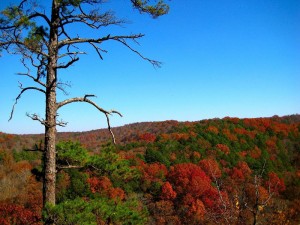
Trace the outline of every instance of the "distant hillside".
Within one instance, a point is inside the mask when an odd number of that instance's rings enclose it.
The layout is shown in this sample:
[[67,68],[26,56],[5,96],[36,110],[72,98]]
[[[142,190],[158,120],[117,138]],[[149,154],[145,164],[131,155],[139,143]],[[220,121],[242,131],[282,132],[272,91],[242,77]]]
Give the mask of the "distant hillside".
[[[247,225],[262,224],[276,225],[280,224],[299,225],[300,219],[300,115],[280,117],[276,116],[268,118],[236,118],[210,119],[192,122],[184,122],[170,121],[137,123],[113,128],[118,144],[114,145],[110,144],[111,139],[108,129],[103,129],[86,132],[70,132],[58,134],[57,155],[57,205],[49,215],[62,224],[83,224],[83,222],[74,223],[73,217],[85,222],[89,219],[89,224],[144,224],[149,225],[160,224],[195,225],[230,224],[234,225],[243,224]],[[42,194],[42,153],[26,150],[43,149],[43,135],[15,135],[0,133],[0,224],[41,224]]]
[[[180,122],[173,120],[158,122],[145,122],[135,123],[117,127],[112,128],[118,144],[124,144],[140,140],[140,136],[146,133],[157,135],[165,133],[171,133],[179,127],[186,124],[195,124],[202,121],[186,122]],[[75,141],[79,141],[82,145],[91,150],[95,151],[99,149],[101,145],[107,142],[111,141],[111,136],[108,129],[104,128],[100,129],[82,132],[58,132],[58,141],[64,141],[68,140]],[[8,134],[0,132],[0,148],[6,149],[17,150],[28,149],[32,148],[43,141],[43,134],[28,134],[22,135]],[[256,118],[259,119],[267,119],[271,121],[275,121],[286,124],[299,123],[300,121],[300,114],[292,115],[279,117],[275,116],[268,118]],[[223,120],[221,119],[215,118],[209,120]],[[223,119],[228,119],[229,117],[225,118]],[[236,117],[231,119],[237,119]]]

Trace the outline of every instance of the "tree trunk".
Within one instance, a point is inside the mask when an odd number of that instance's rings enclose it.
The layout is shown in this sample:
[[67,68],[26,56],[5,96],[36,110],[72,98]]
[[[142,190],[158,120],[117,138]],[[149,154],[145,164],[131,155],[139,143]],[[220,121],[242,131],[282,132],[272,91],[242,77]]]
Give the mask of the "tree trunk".
[[59,22],[58,5],[55,0],[53,0],[52,6],[52,10],[50,32],[50,38],[48,48],[48,52],[49,56],[48,59],[47,72],[46,95],[46,109],[45,132],[44,167],[43,199],[44,205],[48,204],[55,205],[55,201],[56,171],[56,121],[57,109],[56,96],[57,74],[57,70],[58,50],[57,46],[58,42],[58,26]]
[[46,97],[46,115],[45,138],[45,144],[44,167],[44,192],[43,190],[44,196],[44,205],[48,203],[55,205],[55,195],[56,173],[56,111],[57,113],[56,106],[56,101],[55,78],[49,78],[55,75],[49,68],[48,73],[48,77],[50,81],[51,79],[54,85],[50,88],[47,88]]
[[257,224],[258,214],[257,212],[253,212],[253,225],[256,225]]

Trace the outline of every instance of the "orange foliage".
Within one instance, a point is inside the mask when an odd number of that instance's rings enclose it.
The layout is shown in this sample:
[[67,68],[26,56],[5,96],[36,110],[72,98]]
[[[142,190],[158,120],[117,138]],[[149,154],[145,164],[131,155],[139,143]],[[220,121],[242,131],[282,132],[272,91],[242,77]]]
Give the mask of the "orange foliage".
[[246,186],[245,191],[247,197],[247,201],[248,205],[249,203],[254,205],[254,207],[258,207],[259,206],[255,204],[258,204],[265,205],[265,204],[269,197],[269,193],[268,192],[264,187],[260,186],[257,187],[253,184],[248,183]]
[[283,179],[279,178],[277,174],[273,172],[271,172],[268,174],[269,178],[267,182],[266,180],[266,187],[272,192],[277,194],[285,190],[286,189]]
[[229,199],[227,193],[227,192],[222,191],[218,192],[217,188],[213,187],[206,191],[204,197],[203,195],[202,200],[207,210],[209,209],[210,211],[218,214],[223,213],[229,205]]
[[185,133],[172,133],[171,135],[172,139],[174,139],[178,141],[181,140],[188,140],[189,138],[189,134]]
[[174,205],[172,201],[160,200],[160,201],[148,204],[148,208],[155,222],[155,224],[160,225],[170,224],[179,225],[181,224],[181,222],[179,218],[176,214],[177,214],[174,209]]
[[260,158],[261,154],[261,151],[256,145],[255,148],[250,151],[250,156],[255,159],[256,159]]
[[177,194],[182,195],[188,193],[194,196],[194,197],[198,197],[202,196],[204,192],[208,190],[211,186],[211,181],[210,179],[200,167],[194,164],[190,163],[185,163],[181,164],[178,164],[173,167],[171,167],[168,176],[169,181],[172,183],[174,188],[177,193]]
[[237,141],[239,139],[235,136],[237,135],[232,134],[229,129],[223,129],[222,132],[229,140],[233,141]]
[[240,120],[239,118],[235,117],[224,117],[224,120],[226,120],[230,121],[235,124],[238,124]]
[[246,151],[243,151],[238,153],[241,157],[246,157],[247,156],[247,152]]
[[208,132],[212,132],[213,133],[218,134],[219,132],[218,128],[214,126],[209,126],[207,129]]
[[156,135],[149,133],[145,133],[143,134],[142,134],[139,136],[140,140],[145,141],[147,143],[151,143],[155,141],[156,139]]
[[38,215],[34,212],[27,209],[23,206],[14,204],[7,204],[4,203],[0,204],[0,223],[6,225],[14,224],[17,225],[29,224],[33,225],[37,225],[42,224],[38,221],[42,218]]
[[161,196],[162,199],[165,200],[172,200],[176,198],[177,194],[173,189],[172,185],[168,182],[165,182],[162,187]]
[[254,139],[256,135],[256,132],[254,131],[249,131],[244,128],[236,128],[235,127],[234,132],[241,135],[245,135],[251,138],[252,139]]
[[193,151],[192,156],[194,159],[200,159],[201,158],[201,154],[199,152],[195,151]]
[[175,161],[177,158],[176,154],[172,152],[170,155],[170,159],[171,161]]
[[88,178],[87,182],[89,183],[91,192],[94,193],[98,193],[103,194],[110,197],[111,198],[117,200],[121,200],[125,199],[125,192],[120,188],[114,188],[112,185],[112,183],[108,177],[104,176],[100,178],[96,177],[94,177]]
[[274,153],[277,147],[276,140],[277,139],[275,136],[270,138],[266,141],[267,151],[270,153]]
[[183,199],[182,203],[184,208],[186,208],[186,210],[184,210],[187,218],[188,217],[189,217],[188,221],[189,220],[191,219],[195,221],[200,221],[204,219],[205,211],[206,213],[205,207],[203,203],[200,199],[195,198],[190,194],[189,193],[183,197]]
[[110,189],[108,194],[110,198],[117,200],[124,200],[125,198],[125,192],[120,188],[112,188]]
[[239,162],[237,166],[235,167],[229,172],[231,177],[234,181],[241,182],[245,181],[246,178],[249,178],[252,172],[247,163],[245,162]]
[[98,192],[96,193],[107,192],[112,186],[112,184],[109,178],[105,176],[104,176],[100,178],[94,177],[88,178],[87,182],[89,183],[91,192],[94,193]]
[[224,144],[217,144],[216,147],[217,148],[221,151],[226,154],[226,155],[230,153],[230,150],[228,146]]
[[164,164],[156,163],[148,164],[144,163],[140,169],[142,171],[143,175],[143,179],[154,182],[157,181],[159,181],[167,175],[168,171],[165,165]]
[[222,173],[216,160],[212,159],[204,159],[199,162],[199,165],[202,169],[209,177],[214,179],[217,178],[221,177]]

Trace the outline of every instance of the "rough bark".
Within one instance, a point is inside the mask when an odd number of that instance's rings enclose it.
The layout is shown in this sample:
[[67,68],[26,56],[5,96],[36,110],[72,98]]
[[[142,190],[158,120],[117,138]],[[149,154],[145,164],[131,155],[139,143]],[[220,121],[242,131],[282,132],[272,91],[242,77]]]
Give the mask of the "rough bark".
[[46,97],[46,113],[45,136],[44,169],[44,173],[43,194],[44,205],[48,204],[55,205],[56,168],[56,117],[57,113],[56,96],[57,75],[57,71],[58,49],[57,45],[58,43],[58,36],[59,12],[58,6],[55,0],[53,0],[52,7],[50,36],[48,50],[49,50],[49,54],[47,70]]

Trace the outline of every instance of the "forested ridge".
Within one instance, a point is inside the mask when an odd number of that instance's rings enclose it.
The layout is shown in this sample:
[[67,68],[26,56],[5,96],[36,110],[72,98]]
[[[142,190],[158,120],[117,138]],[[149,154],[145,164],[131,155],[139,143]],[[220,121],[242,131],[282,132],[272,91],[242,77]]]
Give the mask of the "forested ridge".
[[[275,224],[300,224],[300,219],[300,115],[279,117],[243,119],[235,118],[212,119],[193,122],[182,122],[172,121],[137,123],[113,129],[118,145],[112,145],[109,131],[105,129],[83,132],[58,133],[57,154],[57,171],[56,206],[47,208],[43,213],[43,218],[50,219],[57,224]],[[42,163],[43,135],[17,135],[0,133],[0,224],[42,224]]]

